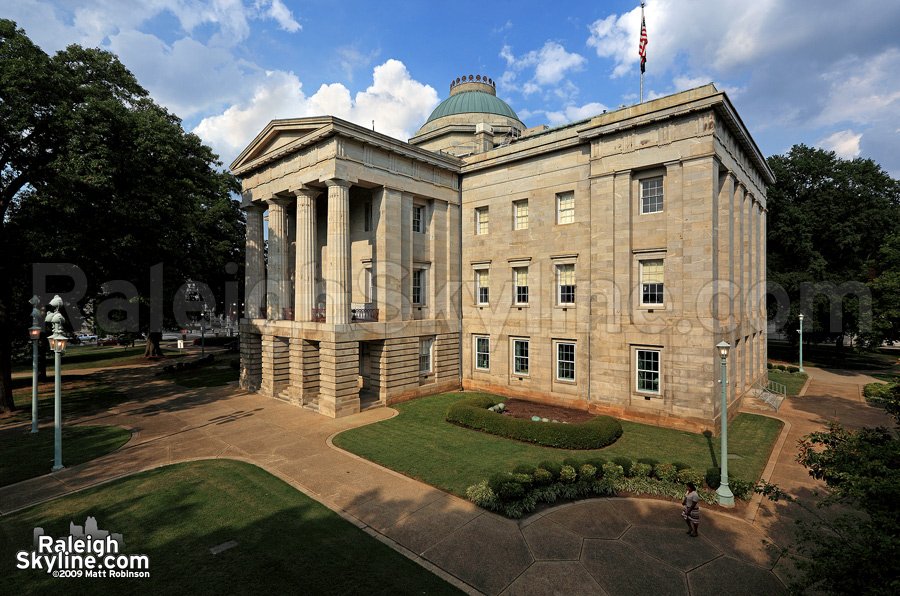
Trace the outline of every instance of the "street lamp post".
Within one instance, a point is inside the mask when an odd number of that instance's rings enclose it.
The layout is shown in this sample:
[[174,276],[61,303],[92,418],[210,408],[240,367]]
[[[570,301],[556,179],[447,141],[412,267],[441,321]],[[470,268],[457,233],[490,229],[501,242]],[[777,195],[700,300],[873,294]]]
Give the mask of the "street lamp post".
[[37,296],[33,296],[30,302],[33,306],[32,311],[33,325],[29,329],[29,336],[32,341],[33,355],[33,379],[32,402],[32,427],[31,434],[38,433],[38,364],[39,340],[41,331],[40,318],[40,312],[38,308],[40,301]]
[[61,415],[61,354],[65,351],[67,339],[62,332],[62,326],[65,320],[58,310],[64,302],[57,294],[50,304],[56,310],[46,317],[46,322],[53,325],[53,334],[48,338],[51,348],[55,354],[55,391],[54,414],[54,428],[55,450],[53,472],[63,468],[62,462]]
[[799,346],[799,372],[804,372],[803,367],[803,321],[804,315],[801,313],[799,316],[799,326],[800,324],[799,333],[799,339],[800,337]]
[[205,312],[201,314],[201,357],[205,357]]
[[730,346],[725,340],[716,345],[721,361],[721,410],[720,414],[721,422],[721,452],[720,456],[721,462],[721,472],[720,485],[717,491],[718,503],[723,506],[734,506],[734,496],[729,486],[727,465],[728,461],[727,432],[727,359]]

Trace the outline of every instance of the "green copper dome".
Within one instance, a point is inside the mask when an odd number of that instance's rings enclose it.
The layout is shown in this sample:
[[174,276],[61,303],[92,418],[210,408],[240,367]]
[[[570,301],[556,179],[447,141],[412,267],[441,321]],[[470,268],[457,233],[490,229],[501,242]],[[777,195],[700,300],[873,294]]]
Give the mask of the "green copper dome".
[[426,123],[445,116],[470,113],[485,113],[496,114],[520,120],[512,108],[502,100],[488,93],[480,91],[467,91],[452,95],[442,102],[431,114]]

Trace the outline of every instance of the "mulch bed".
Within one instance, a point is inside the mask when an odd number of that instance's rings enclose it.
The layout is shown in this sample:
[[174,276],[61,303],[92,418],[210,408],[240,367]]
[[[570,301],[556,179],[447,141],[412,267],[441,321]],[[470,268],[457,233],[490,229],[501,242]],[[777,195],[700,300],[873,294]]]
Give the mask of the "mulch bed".
[[533,416],[570,423],[579,423],[595,418],[597,414],[571,408],[516,399],[509,399],[504,402],[507,410],[504,415],[517,418],[531,420]]

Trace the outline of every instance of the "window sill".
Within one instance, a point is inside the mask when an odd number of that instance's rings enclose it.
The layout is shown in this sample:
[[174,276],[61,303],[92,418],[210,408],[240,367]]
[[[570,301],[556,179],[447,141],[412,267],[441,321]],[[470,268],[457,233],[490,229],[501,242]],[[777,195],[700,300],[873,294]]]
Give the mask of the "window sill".
[[553,306],[553,308],[562,310],[573,309],[573,311],[576,307],[576,303],[571,303],[573,304],[558,304]]
[[557,383],[571,386],[575,386],[577,385],[577,381],[575,380],[561,379],[558,378],[554,381]]
[[519,304],[515,303],[510,306],[520,309],[523,308],[529,308],[530,304],[528,303],[523,303]]
[[646,311],[663,311],[667,310],[665,303],[657,305],[641,304],[637,306],[637,310]]

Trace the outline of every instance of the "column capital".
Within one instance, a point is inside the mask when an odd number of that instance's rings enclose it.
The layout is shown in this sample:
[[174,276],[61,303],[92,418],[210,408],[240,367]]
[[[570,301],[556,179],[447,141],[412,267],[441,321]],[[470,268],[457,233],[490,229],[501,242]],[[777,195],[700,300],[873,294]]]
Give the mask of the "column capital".
[[266,210],[266,206],[262,204],[256,202],[252,202],[241,206],[241,209],[248,212],[255,211],[262,212]]
[[287,197],[276,195],[265,200],[270,205],[277,205],[283,207],[288,205],[292,203],[295,199],[293,196]]
[[350,188],[354,183],[354,181],[338,178],[328,179],[323,181],[329,188],[334,187],[339,187]]
[[309,199],[314,199],[323,193],[322,189],[315,188],[304,184],[290,189],[289,193],[297,197],[301,196],[311,198]]

